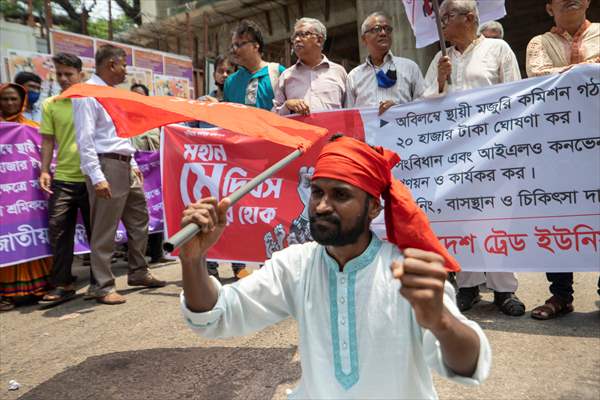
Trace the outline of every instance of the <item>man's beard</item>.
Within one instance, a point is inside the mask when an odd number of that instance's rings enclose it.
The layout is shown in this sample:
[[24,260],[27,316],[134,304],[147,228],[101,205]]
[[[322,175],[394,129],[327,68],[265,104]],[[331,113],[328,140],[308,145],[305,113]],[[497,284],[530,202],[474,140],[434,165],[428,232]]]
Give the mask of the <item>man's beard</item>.
[[222,91],[224,90],[224,81],[223,83],[219,83],[215,81],[215,86],[217,86],[221,92]]
[[[317,215],[311,214],[309,219],[310,223],[310,232],[313,239],[318,243],[324,246],[343,246],[353,244],[357,242],[359,238],[365,231],[369,229],[368,210],[368,200],[365,200],[365,205],[362,213],[356,217],[355,224],[344,230],[342,230],[340,219],[332,214],[324,215]],[[330,223],[331,227],[325,228],[317,227],[315,223],[319,221],[325,221]]]

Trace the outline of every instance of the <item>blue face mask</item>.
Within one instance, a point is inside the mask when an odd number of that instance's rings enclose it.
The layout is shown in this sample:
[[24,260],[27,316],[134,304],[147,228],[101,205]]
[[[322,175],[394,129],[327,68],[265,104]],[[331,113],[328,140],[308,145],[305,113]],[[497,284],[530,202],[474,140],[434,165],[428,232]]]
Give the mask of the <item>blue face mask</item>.
[[38,101],[40,96],[40,92],[38,92],[28,91],[27,98],[29,106],[34,104]]
[[379,70],[376,74],[377,82],[379,87],[382,88],[389,88],[395,85],[397,78],[396,71],[391,69],[390,69],[385,73],[384,74],[383,70]]

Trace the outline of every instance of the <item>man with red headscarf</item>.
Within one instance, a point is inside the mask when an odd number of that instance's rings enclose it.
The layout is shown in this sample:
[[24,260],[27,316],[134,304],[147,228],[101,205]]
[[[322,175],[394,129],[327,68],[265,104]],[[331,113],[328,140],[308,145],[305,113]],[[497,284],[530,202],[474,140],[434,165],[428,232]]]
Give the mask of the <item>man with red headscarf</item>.
[[[318,159],[312,179],[309,209],[311,235],[315,242],[291,246],[274,254],[264,267],[246,278],[231,285],[223,286],[207,274],[205,254],[217,242],[225,227],[229,199],[205,198],[184,210],[182,224],[197,223],[202,231],[181,248],[183,287],[181,306],[186,321],[198,334],[212,338],[245,335],[292,316],[298,321],[300,336],[299,349],[303,373],[298,387],[290,394],[290,398],[437,398],[429,368],[447,378],[467,384],[479,384],[489,375],[491,356],[489,343],[478,325],[466,319],[455,307],[451,285],[445,282],[447,268],[456,270],[458,266],[445,251],[431,231],[425,217],[400,182],[391,177],[391,169],[398,160],[397,154],[343,136],[325,145]],[[381,211],[380,197],[384,197],[387,235],[391,243],[377,238],[369,229],[370,223]]]

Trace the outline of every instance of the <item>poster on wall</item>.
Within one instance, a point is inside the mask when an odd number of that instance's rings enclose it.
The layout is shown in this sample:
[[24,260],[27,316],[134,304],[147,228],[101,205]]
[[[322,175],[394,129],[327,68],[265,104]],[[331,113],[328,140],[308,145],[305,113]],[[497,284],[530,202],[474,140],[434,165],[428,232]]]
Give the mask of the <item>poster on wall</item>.
[[183,77],[188,79],[189,81],[193,81],[193,66],[192,61],[188,58],[183,58],[173,57],[165,55],[164,58],[164,74],[173,76],[178,77]]
[[133,65],[136,67],[150,69],[153,73],[160,74],[164,73],[163,62],[163,55],[157,52],[134,49],[133,55],[134,55],[133,61],[134,61]]
[[178,97],[189,98],[190,92],[190,80],[186,78],[179,77],[166,75],[154,74],[154,94],[158,96],[173,96]]
[[93,58],[95,54],[94,39],[88,36],[81,35],[70,33],[53,30],[51,30],[50,38],[52,55],[62,52],[74,54],[80,57]]
[[[56,95],[61,91],[60,87],[56,81],[54,65],[51,54],[8,49],[5,61],[7,80],[14,81],[15,75],[22,71],[32,72],[38,75],[42,80],[42,90],[40,98],[41,101],[48,97]],[[80,57],[82,61],[82,71],[84,74],[83,81],[88,80],[94,72],[95,62],[93,58],[84,57]]]
[[20,72],[25,71],[32,72],[38,75],[42,80],[42,90],[40,96],[41,101],[48,97],[58,94],[60,92],[60,88],[55,78],[54,66],[50,55],[41,53],[9,49],[7,51],[6,63],[8,79],[13,82],[15,76]]
[[135,84],[143,84],[149,89],[150,95],[154,95],[153,71],[149,69],[129,66],[127,68],[127,74],[124,82],[116,87],[118,87],[126,90],[130,90],[131,86]]
[[[142,83],[148,87],[151,94],[159,94],[179,96],[188,98],[193,87],[193,64],[189,57],[147,49],[140,48],[120,43],[57,30],[51,30],[50,35],[52,54],[59,52],[66,52],[78,55],[84,62],[83,71],[85,75],[85,80],[89,79],[94,70],[94,54],[100,47],[109,44],[122,48],[126,53],[127,70],[129,75],[125,83],[119,86],[128,90],[133,83]],[[155,90],[156,81],[160,82],[161,87],[160,91]]]

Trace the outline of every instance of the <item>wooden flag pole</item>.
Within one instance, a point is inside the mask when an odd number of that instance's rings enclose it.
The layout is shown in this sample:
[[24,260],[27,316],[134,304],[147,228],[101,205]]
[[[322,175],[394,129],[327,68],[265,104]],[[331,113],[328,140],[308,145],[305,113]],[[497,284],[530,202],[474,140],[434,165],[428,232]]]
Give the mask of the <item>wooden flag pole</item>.
[[[280,160],[248,182],[244,186],[237,190],[229,196],[232,206],[245,195],[251,191],[264,181],[283,168],[302,155],[304,153],[300,148]],[[188,224],[162,244],[165,251],[171,252],[187,242],[200,232],[200,227],[196,224]]]
[[[435,14],[436,22],[442,55],[443,56],[447,56],[447,50],[444,36],[441,23],[441,19],[439,11],[439,4],[438,0],[432,0],[434,12]],[[447,80],[448,84],[451,84],[451,76],[449,75]]]

